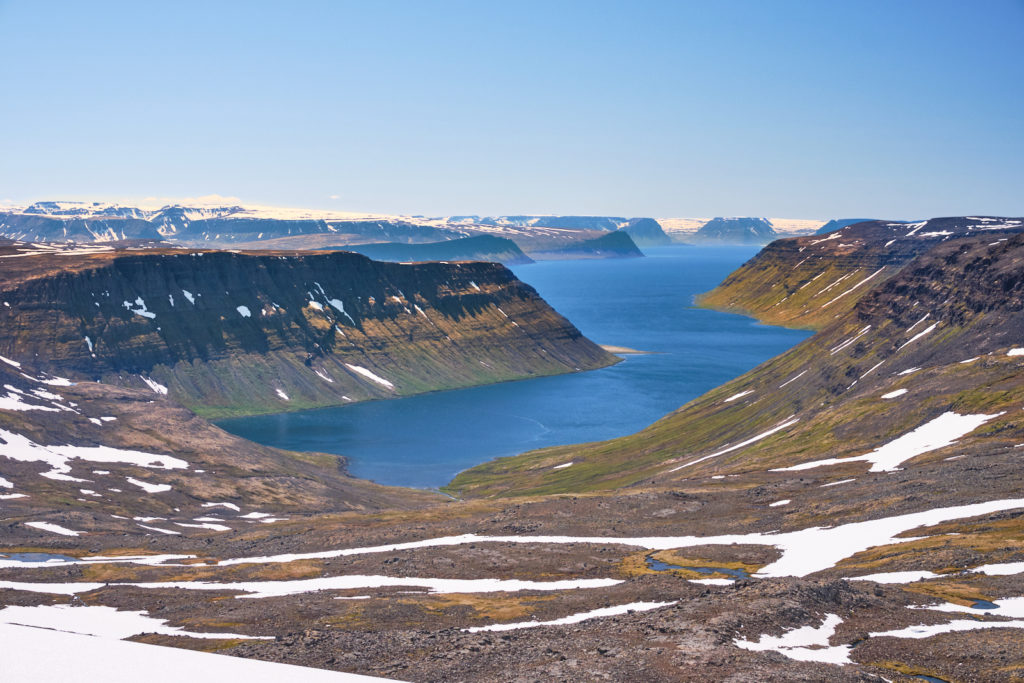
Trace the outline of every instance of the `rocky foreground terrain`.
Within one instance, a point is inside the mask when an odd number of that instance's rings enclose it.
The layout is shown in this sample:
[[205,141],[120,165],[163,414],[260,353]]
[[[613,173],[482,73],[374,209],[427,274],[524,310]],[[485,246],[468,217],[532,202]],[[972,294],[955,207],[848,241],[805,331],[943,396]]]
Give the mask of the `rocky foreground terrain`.
[[120,624],[119,638],[405,680],[612,680],[1003,681],[1024,678],[1024,492],[1019,461],[1024,435],[1024,240],[1019,219],[970,218],[906,225],[849,226],[830,236],[777,241],[710,294],[766,319],[781,309],[788,322],[820,329],[803,344],[696,400],[635,435],[600,443],[547,449],[482,465],[460,475],[447,489],[454,498],[375,486],[347,478],[335,456],[286,453],[231,438],[166,396],[146,388],[71,380],[13,346],[3,348],[0,409],[0,553],[0,622],[50,626]]

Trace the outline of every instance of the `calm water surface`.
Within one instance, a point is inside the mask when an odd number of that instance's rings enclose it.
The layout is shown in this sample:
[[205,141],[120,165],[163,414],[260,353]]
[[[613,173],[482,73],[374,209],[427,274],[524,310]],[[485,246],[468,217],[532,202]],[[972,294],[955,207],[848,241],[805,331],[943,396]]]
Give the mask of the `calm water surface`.
[[260,443],[292,450],[329,452],[349,456],[351,474],[384,484],[434,488],[446,484],[459,471],[488,460],[546,446],[601,440],[635,432],[699,395],[743,373],[806,338],[810,333],[762,325],[742,316],[692,308],[693,295],[709,290],[758,251],[755,247],[668,247],[645,250],[647,259],[542,262],[513,268],[518,277],[535,287],[544,298],[595,342],[655,352],[651,355],[629,356],[616,366],[601,370],[317,410],[219,421],[223,429]]

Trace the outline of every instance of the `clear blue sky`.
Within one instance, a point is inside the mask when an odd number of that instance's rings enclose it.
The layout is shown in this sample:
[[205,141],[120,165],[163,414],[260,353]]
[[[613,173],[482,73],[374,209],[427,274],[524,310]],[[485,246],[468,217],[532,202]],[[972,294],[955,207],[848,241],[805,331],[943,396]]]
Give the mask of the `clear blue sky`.
[[757,215],[800,218],[859,217],[911,218],[973,213],[1024,215],[1024,6],[1022,0],[622,2],[407,2],[366,0],[362,2],[147,2],[0,0],[0,199],[234,196],[250,203],[434,215],[458,213],[557,213],[674,216]]

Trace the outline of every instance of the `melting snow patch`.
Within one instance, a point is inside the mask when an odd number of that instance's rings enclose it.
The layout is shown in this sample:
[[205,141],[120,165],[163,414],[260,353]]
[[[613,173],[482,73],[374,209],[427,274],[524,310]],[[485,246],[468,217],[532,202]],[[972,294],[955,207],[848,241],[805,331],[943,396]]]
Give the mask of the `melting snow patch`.
[[780,389],[791,383],[805,374],[806,374],[807,370],[804,370],[779,386]]
[[851,581],[871,581],[883,584],[905,584],[928,579],[937,578],[941,576],[930,571],[897,571],[849,577],[845,577]]
[[197,524],[175,522],[175,525],[188,528],[196,528],[217,531],[232,531],[231,527],[219,524],[205,522]]
[[251,312],[249,308],[245,305],[241,305],[236,307],[236,309],[241,316],[245,318],[251,318]]
[[535,621],[489,625],[480,627],[473,627],[463,630],[470,633],[490,631],[506,631],[545,626],[565,625],[578,623],[592,619],[636,612],[648,611],[675,604],[674,602],[635,602],[622,605],[601,608],[549,621]]
[[52,375],[47,378],[35,378],[35,380],[43,384],[54,386],[71,386],[75,384],[66,378],[52,376]]
[[449,579],[354,575],[292,580],[220,583],[196,581],[125,584],[150,589],[182,588],[191,590],[240,591],[247,594],[241,597],[254,599],[276,597],[328,590],[348,590],[396,586],[412,588],[422,588],[435,593],[475,593],[558,590],[606,587],[619,584],[621,580],[604,578],[598,579],[579,579],[548,581],[537,581],[510,579]]
[[896,537],[904,532],[920,527],[1007,510],[1024,508],[1024,499],[1006,499],[953,507],[942,508],[826,528],[814,527],[791,532],[734,534],[715,536],[633,537],[511,536],[485,536],[469,534],[373,547],[332,550],[324,552],[222,560],[217,565],[256,564],[287,562],[305,559],[320,559],[430,547],[447,547],[474,543],[581,544],[609,545],[620,544],[655,550],[663,550],[705,545],[752,544],[774,546],[783,553],[780,559],[765,566],[757,573],[758,577],[806,576],[832,567],[841,560],[869,548],[906,542],[914,539]]
[[202,504],[202,508],[221,507],[227,508],[240,513],[240,508],[236,505],[232,503],[226,502],[210,502]]
[[840,351],[848,347],[854,343],[871,329],[871,325],[867,325],[857,334],[853,337],[841,343],[832,349],[830,351],[830,355],[834,355]]
[[24,525],[26,526],[53,533],[66,536],[79,536],[81,532],[71,530],[53,523],[43,522],[29,522]]
[[875,277],[883,271],[885,267],[884,266],[875,272],[862,280],[853,286],[821,306],[824,308],[857,289],[861,286]]
[[288,395],[282,390],[278,388],[279,389],[275,389],[276,394],[282,399],[286,401],[290,400]]
[[1008,351],[1007,356],[1020,356],[1024,355],[1024,348],[1017,347],[1019,348],[1013,348]]
[[[1009,616],[1013,618],[1024,618],[1024,598],[1005,598],[1000,600],[991,600],[996,607],[992,609],[986,609],[984,613],[996,616]],[[967,612],[973,614],[978,614],[977,608],[964,605],[958,605],[951,602],[947,602],[940,605],[926,605],[919,608],[943,612]]]
[[898,348],[897,351],[898,351],[904,348],[908,345],[930,333],[932,331],[937,327],[939,323],[937,322],[931,325],[927,328],[913,337]]
[[987,422],[1003,414],[999,413],[990,415],[980,414],[962,415],[952,412],[947,412],[865,455],[847,458],[829,458],[784,468],[778,468],[770,471],[797,471],[824,466],[863,461],[872,463],[869,472],[887,472],[896,471],[902,463],[916,456],[951,445],[958,439],[973,431]]
[[868,635],[872,638],[887,637],[914,639],[922,639],[945,633],[979,630],[993,628],[1024,628],[1024,620],[1004,621],[978,621],[973,620],[955,620],[946,624],[916,625],[901,629],[883,632],[873,632]]
[[564,469],[569,467],[573,465],[575,463],[571,462],[570,462],[562,464],[558,465],[557,465],[552,468],[557,470],[560,469]]
[[22,625],[71,633],[121,639],[147,633],[198,638],[254,639],[253,636],[225,633],[208,633],[184,631],[181,627],[167,627],[166,621],[149,617],[145,611],[121,611],[105,606],[40,605],[31,607],[21,606],[9,606],[0,610],[0,623]]
[[43,406],[24,402],[23,395],[10,385],[5,385],[5,388],[12,389],[6,396],[0,396],[0,410],[17,411],[23,412],[28,411],[60,412],[61,408],[57,407]]
[[733,395],[723,400],[723,402],[728,403],[743,397],[750,394],[754,393],[753,390],[746,390]]
[[838,664],[852,663],[849,657],[851,646],[829,646],[829,640],[835,633],[836,627],[843,622],[838,615],[828,614],[820,627],[807,626],[790,630],[780,636],[762,635],[757,642],[747,640],[735,639],[733,644],[743,649],[754,651],[776,651],[792,659],[800,661],[811,661]]
[[156,317],[154,313],[148,311],[145,303],[142,297],[137,297],[134,303],[135,308],[132,308],[132,302],[126,301],[123,302],[124,307],[134,314],[151,319]]
[[346,316],[353,325],[356,324],[353,318],[345,311],[343,302],[338,299],[331,299],[327,302],[342,314]]
[[1024,562],[1013,562],[1009,563],[1000,563],[984,565],[975,568],[970,571],[980,573],[988,575],[999,576],[1014,575],[1024,573]]
[[21,368],[21,363],[7,358],[0,355],[0,361],[5,363],[16,368]]
[[186,290],[182,290],[182,292],[184,296],[190,303],[194,305],[195,301],[195,299],[192,293]]
[[668,472],[674,472],[685,467],[737,450],[767,437],[798,422],[799,418],[788,420],[765,432],[740,443],[719,451],[710,455],[702,457],[690,462],[672,469]]
[[921,370],[921,367],[913,367],[899,372],[895,374],[898,376],[904,376]]
[[172,487],[166,484],[151,484],[147,482],[135,479],[131,477],[126,477],[126,481],[142,489],[148,493],[160,493],[170,491]]
[[144,376],[140,376],[143,382],[144,382],[156,393],[162,395],[168,395],[168,388],[165,386],[149,378]]
[[905,388],[901,388],[885,394],[881,395],[881,399],[891,399],[896,398],[905,394],[909,391]]
[[346,367],[362,376],[386,387],[393,390],[394,385],[389,381],[375,374],[366,368],[346,363],[345,364]]
[[852,482],[857,480],[854,478],[850,478],[846,479],[824,484],[819,487],[823,487],[821,488],[834,486]]
[[51,470],[41,475],[53,479],[68,481],[82,481],[68,476],[71,468],[68,461],[75,459],[93,462],[108,463],[123,463],[137,466],[164,469],[187,469],[187,462],[171,456],[153,454],[136,451],[116,449],[105,446],[85,447],[65,445],[43,446],[35,443],[23,436],[0,429],[0,437],[5,443],[0,446],[0,456],[24,462],[41,462],[50,466]]
[[769,504],[769,507],[777,507],[787,505],[792,502],[790,499],[784,499]]
[[157,532],[168,535],[181,535],[180,532],[175,531],[156,527],[149,526],[142,524],[137,524],[137,526],[147,530]]

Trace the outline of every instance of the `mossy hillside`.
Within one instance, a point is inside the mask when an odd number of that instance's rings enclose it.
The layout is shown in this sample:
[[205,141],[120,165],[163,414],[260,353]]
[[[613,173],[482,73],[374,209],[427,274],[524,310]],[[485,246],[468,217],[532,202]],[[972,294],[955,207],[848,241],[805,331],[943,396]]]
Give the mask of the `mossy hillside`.
[[850,310],[859,299],[900,271],[906,264],[944,242],[977,234],[980,228],[996,240],[1019,232],[1019,227],[990,231],[976,221],[961,217],[932,219],[924,223],[908,224],[867,221],[845,227],[826,236],[813,236],[776,240],[727,278],[715,289],[697,298],[701,306],[751,315],[767,323],[816,330],[821,329]]
[[[972,439],[990,439],[1000,444],[1021,434],[1013,415],[1024,402],[1019,358],[1006,356],[1006,350],[1024,335],[1019,269],[1024,253],[1024,244],[1019,236],[995,245],[979,239],[947,244],[871,292],[845,316],[790,351],[694,401],[637,434],[599,443],[550,448],[483,464],[460,474],[446,489],[454,494],[468,496],[513,495],[606,490],[626,485],[755,468],[782,467],[821,458],[864,454],[946,412],[1007,412],[971,434]],[[689,465],[693,461],[742,442],[794,419],[795,423],[750,445]],[[902,388],[909,389],[906,398],[881,400],[883,394]],[[968,354],[981,358],[964,364]],[[751,394],[727,401],[743,391]],[[571,461],[571,467],[554,469]]]
[[126,255],[118,251],[90,259],[71,260],[67,269],[54,273],[48,268],[55,256],[41,255],[19,259],[19,270],[0,285],[12,307],[4,307],[0,343],[4,353],[31,359],[40,370],[144,388],[144,377],[168,388],[170,395],[208,418],[296,410],[602,367],[618,360],[592,343],[502,265],[482,263],[428,263],[413,265],[380,263],[346,252],[279,255],[164,250]]

